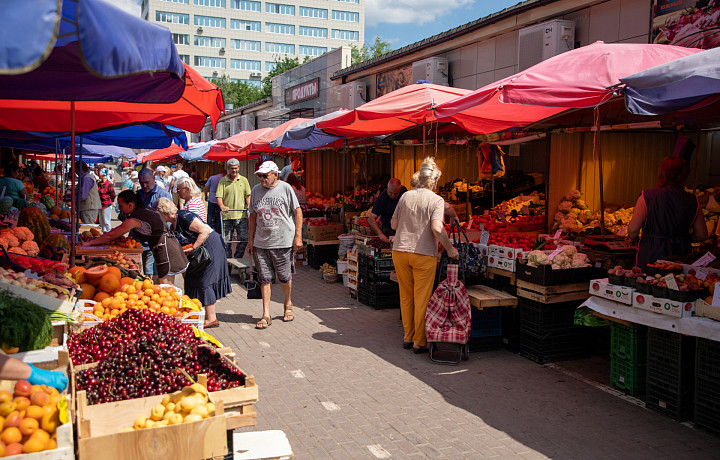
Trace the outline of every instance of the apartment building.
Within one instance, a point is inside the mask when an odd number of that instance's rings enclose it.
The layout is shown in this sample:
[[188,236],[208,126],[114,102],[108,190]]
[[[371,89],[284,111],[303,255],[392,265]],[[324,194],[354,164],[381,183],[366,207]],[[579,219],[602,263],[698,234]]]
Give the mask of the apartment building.
[[226,75],[234,81],[240,81],[259,86],[262,79],[275,67],[275,62],[286,57],[299,59],[301,63],[308,57],[312,59],[340,46],[362,45],[364,41],[364,0],[282,0],[274,2],[253,0],[142,0],[142,18],[169,28],[182,59],[207,78],[218,78]]

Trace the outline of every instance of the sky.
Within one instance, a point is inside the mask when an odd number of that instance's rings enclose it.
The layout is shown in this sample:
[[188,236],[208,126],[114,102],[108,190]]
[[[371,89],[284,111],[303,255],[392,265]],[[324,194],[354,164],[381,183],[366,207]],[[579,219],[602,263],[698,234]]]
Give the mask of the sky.
[[[392,49],[397,49],[478,19],[517,4],[522,0],[363,0],[365,4],[366,25],[365,38],[366,43],[372,43],[376,36],[389,43]],[[138,16],[140,12],[140,0],[104,0]]]
[[510,6],[518,4],[522,0],[365,0],[365,43],[373,43],[375,36],[379,36],[384,41],[389,42],[392,49],[397,49],[505,9]]

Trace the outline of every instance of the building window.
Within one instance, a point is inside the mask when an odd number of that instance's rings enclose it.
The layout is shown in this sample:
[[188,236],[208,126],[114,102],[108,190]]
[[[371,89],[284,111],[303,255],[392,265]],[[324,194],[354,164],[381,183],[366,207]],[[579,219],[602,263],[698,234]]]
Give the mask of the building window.
[[277,64],[276,62],[272,62],[266,61],[265,64],[265,70],[266,72],[270,72],[274,70]]
[[194,24],[198,26],[204,26],[212,28],[225,28],[226,23],[226,19],[218,17],[204,16],[194,15]]
[[261,21],[251,21],[235,19],[231,19],[231,29],[237,30],[252,31],[261,32]]
[[235,79],[234,82],[244,83],[250,86],[257,87],[255,88],[260,88],[262,84],[261,80],[238,79]]
[[332,29],[332,34],[331,38],[336,39],[356,41],[360,40],[359,39],[359,32],[355,31],[336,29]]
[[189,24],[189,15],[187,14],[173,13],[160,11],[156,11],[156,21],[159,22],[171,23],[180,24]]
[[163,1],[171,3],[174,3],[189,4],[189,0],[161,0],[159,1]]
[[240,59],[231,59],[231,69],[240,70],[261,71],[261,61],[248,60]]
[[295,54],[295,45],[291,44],[277,43],[269,42],[265,42],[265,50],[266,52],[286,54]]
[[335,1],[348,3],[352,3],[359,4],[359,0],[335,0]]
[[319,56],[326,53],[328,49],[326,47],[299,45],[299,54],[307,56]]
[[350,22],[359,22],[359,16],[360,16],[358,12],[352,12],[336,10],[332,10],[332,19],[341,21]]
[[172,35],[173,41],[176,45],[189,45],[189,35],[187,34],[177,34],[173,33]]
[[266,32],[271,33],[281,34],[288,35],[295,35],[295,26],[286,24],[272,23],[266,22]]
[[204,67],[226,69],[226,58],[221,58],[202,56],[195,56],[194,61],[194,65],[197,67]]
[[232,39],[232,49],[239,50],[261,52],[261,41],[246,40]]
[[299,26],[298,35],[303,36],[324,38],[328,38],[328,28],[321,28],[305,26]]
[[308,17],[322,19],[328,19],[328,10],[326,9],[315,8],[299,6],[299,15],[302,17]]
[[197,34],[194,38],[194,44],[201,47],[220,48],[224,48],[226,45],[226,39],[224,38],[204,36],[197,36]]
[[250,11],[261,12],[261,1],[241,0],[231,0],[231,9],[237,9],[246,11]]
[[212,7],[216,7],[225,8],[226,4],[225,0],[194,0],[194,4],[196,5]]
[[288,15],[295,15],[295,7],[292,5],[281,4],[275,3],[271,3],[267,2],[266,5],[265,12],[268,13]]
[[190,65],[190,56],[188,55],[180,54],[179,56],[183,63]]

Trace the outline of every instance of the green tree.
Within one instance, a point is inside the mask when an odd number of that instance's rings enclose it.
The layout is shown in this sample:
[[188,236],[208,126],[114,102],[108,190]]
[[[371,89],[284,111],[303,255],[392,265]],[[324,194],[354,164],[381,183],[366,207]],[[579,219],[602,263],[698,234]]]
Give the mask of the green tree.
[[223,75],[220,79],[212,79],[210,80],[221,89],[225,104],[231,104],[235,107],[237,107],[245,105],[260,99],[263,97],[263,93],[260,87],[244,82],[233,82],[227,75]]
[[362,47],[357,47],[357,45],[351,45],[351,62],[353,65],[364,61],[390,52],[392,49],[389,42],[382,40],[380,36],[375,36],[374,40],[372,44],[365,43]]
[[268,72],[267,76],[262,81],[263,84],[262,89],[262,97],[272,97],[272,78],[296,67],[300,65],[299,58],[292,58],[286,57],[281,60],[276,59],[274,69]]

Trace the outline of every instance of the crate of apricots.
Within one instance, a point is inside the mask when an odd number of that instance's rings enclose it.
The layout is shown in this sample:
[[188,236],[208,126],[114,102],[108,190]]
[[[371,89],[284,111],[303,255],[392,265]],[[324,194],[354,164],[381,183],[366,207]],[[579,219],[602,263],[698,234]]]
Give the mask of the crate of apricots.
[[200,301],[181,294],[174,286],[160,286],[147,279],[142,280],[121,276],[117,267],[101,265],[87,269],[76,267],[74,275],[80,282],[83,291],[77,304],[76,309],[82,313],[83,321],[82,326],[92,326],[111,319],[130,309],[147,310],[172,316],[183,322],[203,329],[205,312]]

